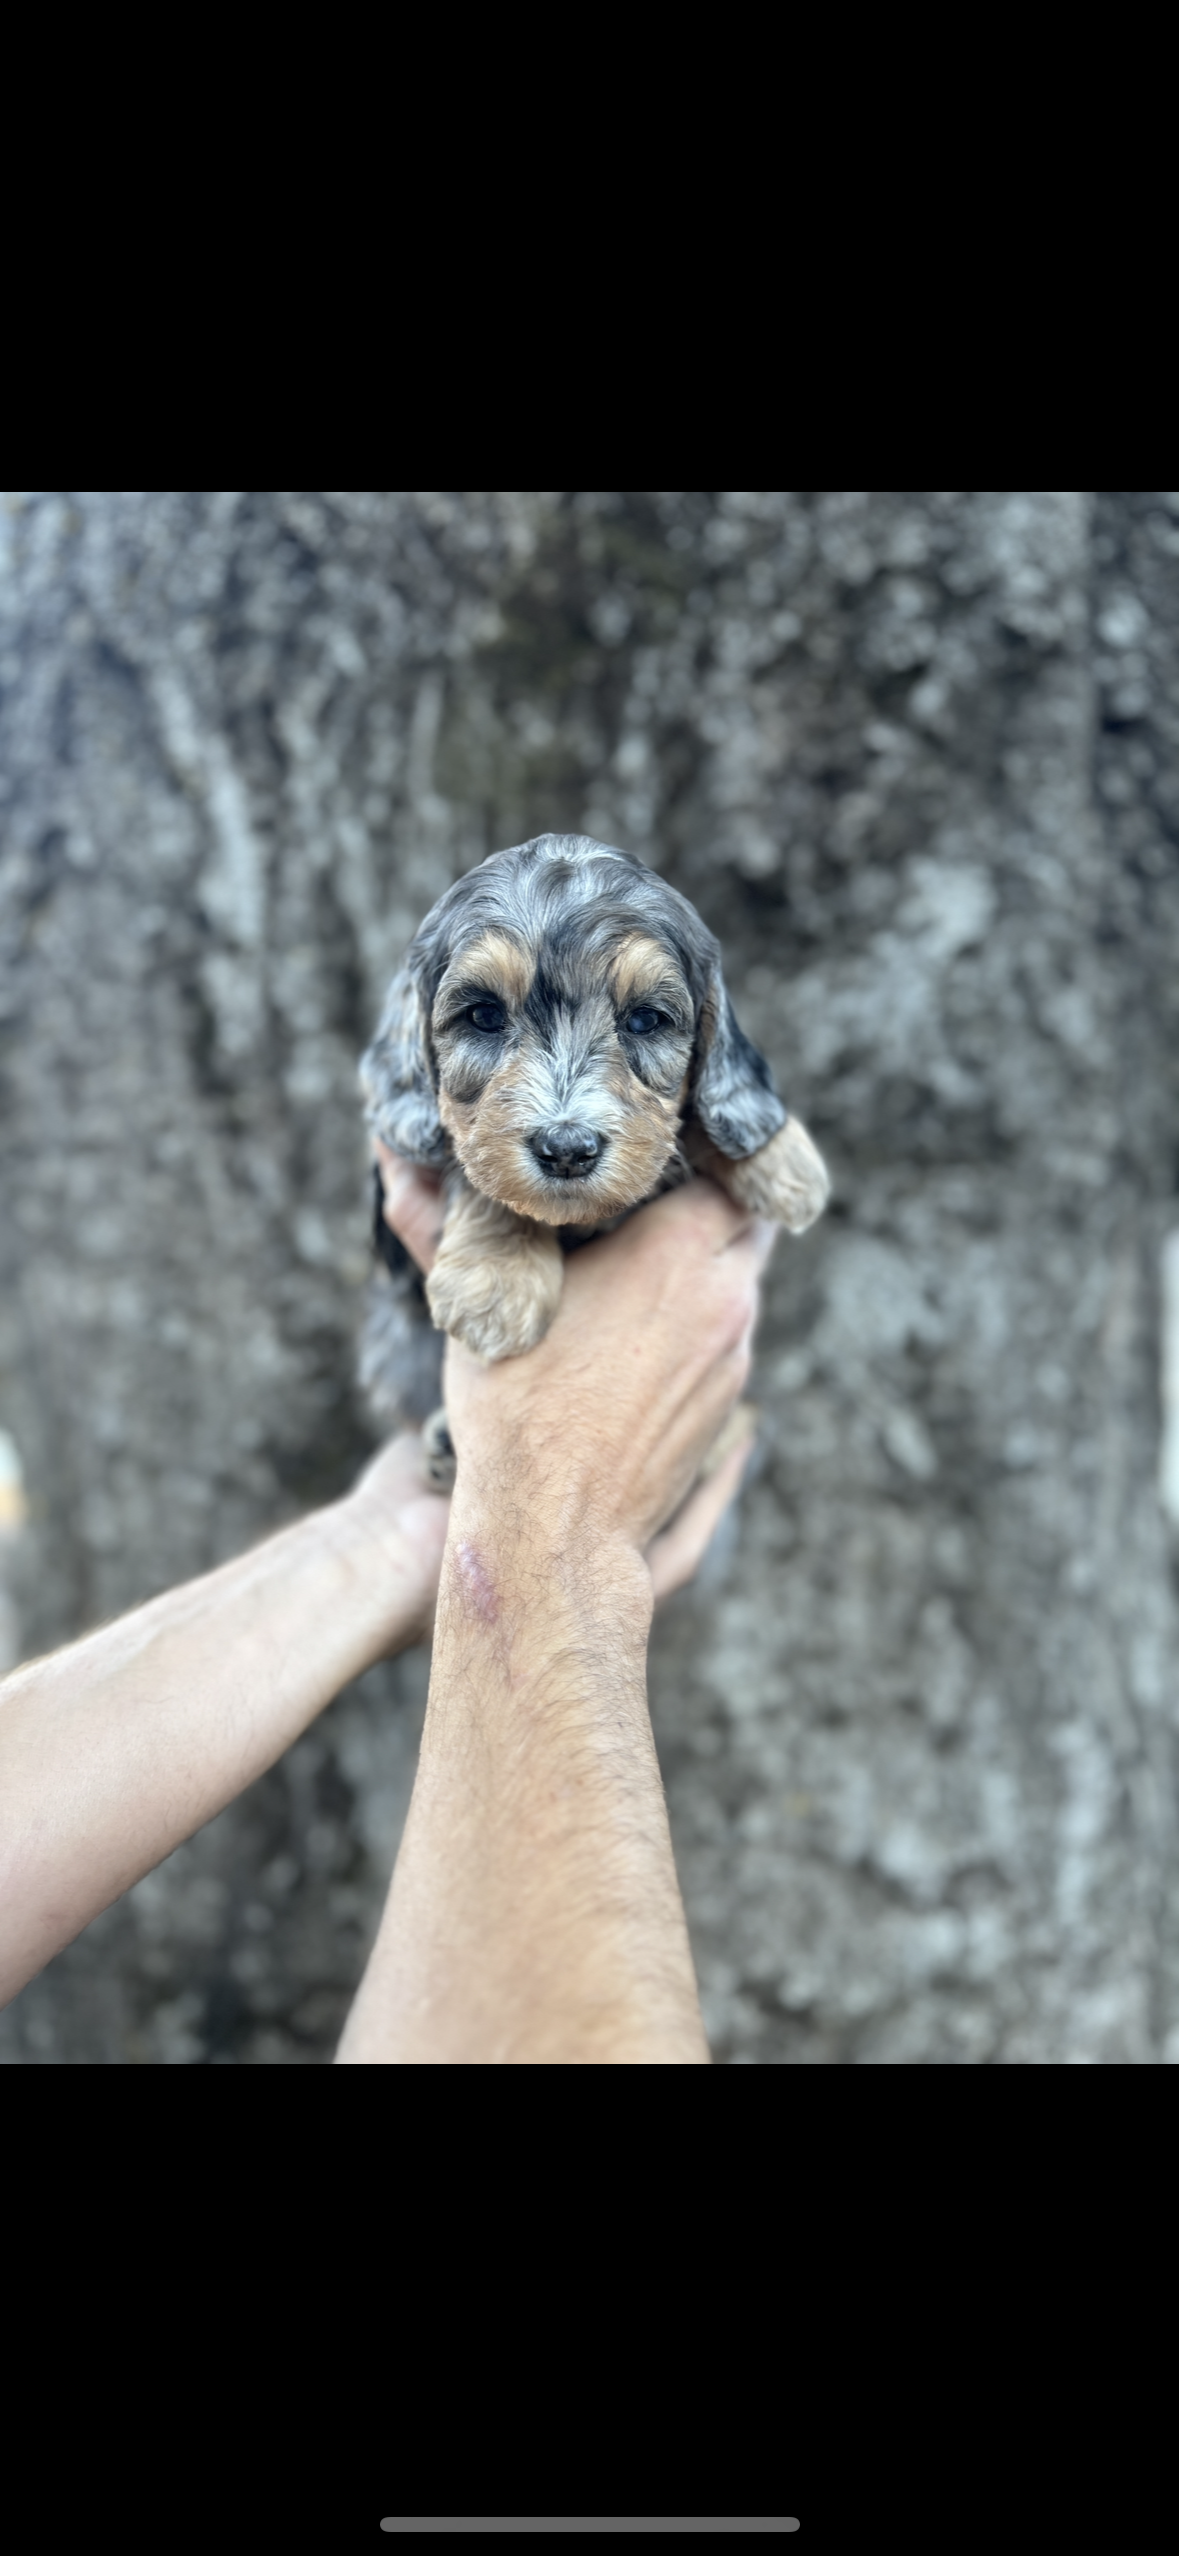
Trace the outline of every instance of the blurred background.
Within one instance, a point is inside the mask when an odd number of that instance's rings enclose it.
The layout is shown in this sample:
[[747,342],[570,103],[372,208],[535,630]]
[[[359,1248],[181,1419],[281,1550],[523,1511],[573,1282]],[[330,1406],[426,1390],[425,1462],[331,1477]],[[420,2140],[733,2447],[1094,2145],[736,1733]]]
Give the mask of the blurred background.
[[[836,1191],[824,1222],[773,1261],[755,1379],[763,1452],[727,1545],[655,1628],[651,1693],[680,1871],[714,2054],[730,2063],[1179,2061],[1176,1588],[1159,1470],[1166,1357],[1160,1267],[1179,1208],[1179,494],[1055,492],[357,493],[16,494],[0,513],[0,1631],[8,1665],[125,1609],[348,1487],[373,1443],[352,1377],[368,1259],[366,1165],[354,1073],[387,980],[437,894],[485,853],[545,829],[580,829],[633,850],[676,882],[722,939],[736,1010],[829,1159]],[[361,1679],[272,1773],[108,1912],[0,2017],[0,2056],[12,2064],[326,2062],[376,1925],[411,1786],[428,1669],[419,1653]]]

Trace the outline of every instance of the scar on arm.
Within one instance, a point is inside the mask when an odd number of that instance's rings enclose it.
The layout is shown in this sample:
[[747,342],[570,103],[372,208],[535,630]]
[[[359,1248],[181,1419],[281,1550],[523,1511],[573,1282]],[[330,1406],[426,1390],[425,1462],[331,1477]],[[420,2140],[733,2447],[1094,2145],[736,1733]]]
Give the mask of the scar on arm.
[[472,1610],[483,1623],[492,1624],[498,1620],[499,1604],[494,1584],[475,1547],[470,1542],[463,1542],[457,1547],[456,1558],[459,1575],[464,1594]]

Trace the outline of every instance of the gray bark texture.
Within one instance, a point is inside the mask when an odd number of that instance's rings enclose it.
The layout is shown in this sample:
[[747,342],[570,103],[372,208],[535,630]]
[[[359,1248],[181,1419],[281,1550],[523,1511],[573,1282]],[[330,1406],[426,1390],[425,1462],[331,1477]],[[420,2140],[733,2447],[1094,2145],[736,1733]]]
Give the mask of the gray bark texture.
[[[0,1418],[24,1463],[29,1523],[4,1543],[10,1647],[35,1653],[218,1561],[351,1481],[372,1442],[352,1377],[369,1254],[356,1061],[411,932],[445,885],[489,851],[545,829],[579,829],[634,850],[674,879],[721,938],[736,1010],[829,1159],[836,1195],[823,1223],[773,1261],[756,1375],[763,1453],[725,1547],[655,1629],[652,1704],[708,2027],[718,2059],[745,2062],[1148,2062],[1179,2058],[1175,1592],[1158,1468],[1158,1246],[1179,1215],[1179,496],[1059,493],[361,494],[60,494],[12,499],[0,522],[3,1186]],[[374,1930],[412,1780],[427,1668],[420,1654],[361,1679],[272,1773],[98,1921],[0,2019],[0,2054],[13,2064],[326,2061]]]

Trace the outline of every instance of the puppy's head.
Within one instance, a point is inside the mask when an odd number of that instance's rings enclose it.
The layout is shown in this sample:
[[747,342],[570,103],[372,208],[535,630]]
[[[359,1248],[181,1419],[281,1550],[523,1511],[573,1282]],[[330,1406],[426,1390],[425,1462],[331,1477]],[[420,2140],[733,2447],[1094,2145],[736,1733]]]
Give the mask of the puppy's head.
[[737,1028],[722,981],[718,946],[690,905],[654,873],[624,854],[584,837],[545,836],[486,861],[443,896],[420,930],[361,1069],[371,1125],[395,1150],[424,1162],[445,1162],[452,1148],[475,1188],[525,1215],[556,1225],[602,1223],[654,1192],[670,1159],[684,1114],[692,1110],[719,1151],[736,1160],[758,1151],[786,1120],[766,1065]]

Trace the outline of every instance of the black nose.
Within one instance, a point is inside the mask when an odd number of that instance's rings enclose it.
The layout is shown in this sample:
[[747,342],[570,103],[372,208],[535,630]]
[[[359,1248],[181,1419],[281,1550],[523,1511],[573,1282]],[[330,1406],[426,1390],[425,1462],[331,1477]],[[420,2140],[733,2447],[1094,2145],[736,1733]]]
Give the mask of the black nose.
[[549,1176],[565,1180],[581,1178],[591,1172],[603,1149],[604,1140],[592,1130],[575,1124],[563,1123],[534,1131],[530,1139],[531,1150],[541,1167]]

